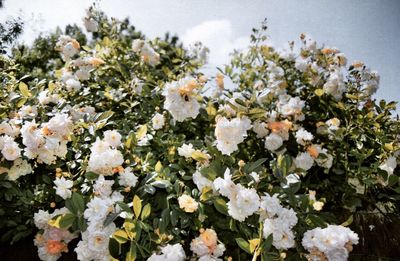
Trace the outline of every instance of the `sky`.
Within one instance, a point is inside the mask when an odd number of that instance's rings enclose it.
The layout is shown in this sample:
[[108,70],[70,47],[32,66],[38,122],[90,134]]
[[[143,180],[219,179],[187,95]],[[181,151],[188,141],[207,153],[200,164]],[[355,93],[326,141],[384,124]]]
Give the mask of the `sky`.
[[[119,18],[129,17],[136,28],[150,37],[162,36],[167,32],[179,35],[186,45],[198,39],[211,49],[209,69],[229,62],[229,53],[235,48],[240,49],[246,47],[252,27],[259,27],[264,18],[268,18],[268,29],[269,41],[276,47],[282,47],[289,41],[298,40],[301,33],[308,33],[320,44],[339,48],[347,57],[350,62],[357,60],[365,62],[370,68],[379,72],[381,76],[380,88],[374,98],[400,102],[400,31],[400,1],[395,0],[247,0],[105,0],[95,0],[108,16]],[[81,20],[85,13],[85,9],[92,4],[94,0],[5,0],[3,9],[0,9],[0,22],[11,16],[22,16],[26,22],[26,28],[21,40],[30,43],[39,32],[48,32],[56,27],[74,23],[82,24]]]

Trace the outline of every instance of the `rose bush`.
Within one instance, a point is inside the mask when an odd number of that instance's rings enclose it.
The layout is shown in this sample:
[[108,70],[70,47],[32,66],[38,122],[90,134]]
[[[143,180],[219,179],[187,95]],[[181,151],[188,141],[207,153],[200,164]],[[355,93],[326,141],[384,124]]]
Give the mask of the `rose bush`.
[[[4,231],[3,240],[14,241],[36,232],[35,243],[41,260],[57,260],[65,251],[75,251],[79,260],[268,260],[275,259],[346,260],[359,238],[349,227],[353,215],[360,211],[399,213],[400,187],[399,181],[400,121],[391,115],[396,103],[376,102],[370,97],[379,86],[379,75],[358,61],[348,66],[346,58],[338,49],[318,46],[315,41],[301,34],[299,48],[292,43],[287,50],[277,51],[266,43],[265,22],[260,29],[254,29],[248,50],[233,53],[231,64],[220,69],[221,73],[209,79],[198,71],[206,59],[207,49],[199,43],[186,51],[175,36],[148,40],[126,21],[110,20],[98,10],[91,8],[84,19],[87,35],[75,26],[68,26],[65,32],[58,31],[47,38],[39,37],[31,48],[21,46],[15,49],[10,57],[2,56],[0,148],[1,152],[1,227]],[[229,77],[236,87],[231,89],[224,88],[224,77]],[[73,250],[68,248],[72,239],[79,242]]]

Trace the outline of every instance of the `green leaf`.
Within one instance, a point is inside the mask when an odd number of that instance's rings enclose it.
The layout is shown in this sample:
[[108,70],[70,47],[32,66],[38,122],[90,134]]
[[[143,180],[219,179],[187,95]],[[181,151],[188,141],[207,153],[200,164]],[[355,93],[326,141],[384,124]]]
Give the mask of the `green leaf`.
[[117,202],[117,203],[121,208],[122,210],[128,213],[133,214],[132,210],[131,209],[128,205],[129,204],[127,204],[123,202]]
[[273,239],[273,234],[271,234],[262,242],[261,246],[261,250],[265,253],[268,253],[269,252],[272,245]]
[[175,227],[178,222],[178,212],[176,210],[172,210],[171,213],[171,225],[173,225]]
[[228,215],[228,209],[226,203],[224,199],[220,197],[216,197],[214,200],[214,206],[217,210],[219,212],[225,215]]
[[19,85],[19,89],[21,93],[22,96],[26,98],[30,97],[31,95],[30,91],[29,90],[28,85],[23,82],[20,82]]
[[235,240],[239,247],[248,253],[251,254],[249,242],[242,238],[236,238]]
[[72,194],[72,201],[74,205],[75,205],[78,212],[77,214],[83,214],[83,213],[85,209],[85,202],[83,196],[80,194],[75,192],[73,193]]
[[129,239],[127,234],[125,230],[120,229],[120,230],[115,231],[113,235],[112,234],[112,238],[114,238],[119,244],[123,244],[127,242]]
[[132,241],[131,240],[130,249],[126,256],[126,261],[135,261],[136,257],[136,247],[134,242]]
[[103,223],[104,228],[105,227],[112,223],[119,215],[121,213],[110,213],[106,218]]
[[248,163],[244,166],[243,171],[247,173],[250,173],[254,171],[255,170],[264,163],[267,159],[268,158],[262,158],[260,159],[256,160],[258,161]]
[[145,205],[142,210],[141,216],[141,220],[144,220],[150,216],[151,210],[151,206],[149,203]]
[[353,215],[350,215],[348,219],[340,225],[346,227],[352,224],[353,220]]
[[85,173],[85,178],[89,180],[94,180],[98,178],[99,176],[99,175],[93,172],[89,172],[91,171]]
[[142,206],[142,202],[140,198],[136,195],[135,195],[133,199],[133,207],[134,213],[137,219],[138,218],[139,218],[141,212]]
[[21,107],[26,103],[27,99],[28,98],[22,98],[17,102],[16,106],[17,108]]
[[71,213],[67,213],[63,215],[62,215],[59,221],[59,227],[63,229],[69,228],[74,222],[76,218],[77,217],[73,214]]
[[160,173],[163,167],[161,162],[159,161],[158,161],[155,166],[155,171],[158,173]]
[[135,135],[136,134],[132,133],[128,135],[128,137],[125,142],[125,147],[128,149],[130,149],[132,146],[134,142],[135,136]]
[[144,137],[147,133],[147,125],[145,124],[143,125],[141,125],[136,133],[136,137],[138,141],[139,140]]
[[114,258],[118,259],[121,251],[120,250],[120,245],[116,239],[112,238],[110,238],[109,241],[109,245],[108,247],[110,255]]
[[96,115],[94,121],[97,122],[102,121],[106,121],[113,116],[114,112],[112,111],[105,111],[107,112],[100,113]]

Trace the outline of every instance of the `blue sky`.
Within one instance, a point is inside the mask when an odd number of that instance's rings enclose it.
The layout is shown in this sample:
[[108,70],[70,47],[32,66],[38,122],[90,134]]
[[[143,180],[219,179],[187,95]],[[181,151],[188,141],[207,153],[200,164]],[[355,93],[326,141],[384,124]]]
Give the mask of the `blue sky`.
[[[178,34],[186,43],[196,40],[202,40],[211,50],[210,68],[228,62],[231,49],[245,47],[252,27],[258,27],[264,18],[268,19],[270,41],[277,47],[282,46],[289,41],[298,39],[300,33],[309,33],[321,44],[338,48],[348,57],[349,61],[360,60],[381,74],[381,84],[375,98],[400,101],[400,73],[400,1],[394,0],[289,0],[253,0],[249,1],[233,0],[148,0],[144,1],[114,0],[96,1],[107,14],[119,18],[130,17],[131,22],[140,30],[150,37],[161,36],[167,31]],[[11,15],[22,15],[27,22],[27,29],[21,40],[29,42],[40,32],[46,32],[58,26],[63,26],[69,23],[80,23],[86,9],[94,1],[80,0],[59,1],[55,0],[5,0],[4,4],[5,8],[0,9],[0,21]]]

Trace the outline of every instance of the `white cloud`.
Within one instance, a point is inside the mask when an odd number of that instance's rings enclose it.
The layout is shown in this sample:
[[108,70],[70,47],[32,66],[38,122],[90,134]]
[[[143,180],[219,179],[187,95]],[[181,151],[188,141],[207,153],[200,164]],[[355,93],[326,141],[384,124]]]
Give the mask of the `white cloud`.
[[235,49],[242,49],[248,46],[249,42],[249,37],[235,37],[233,32],[232,23],[228,20],[210,20],[202,23],[186,30],[186,31],[182,38],[185,45],[187,46],[197,41],[200,41],[206,46],[210,49],[210,58],[209,63],[212,65],[220,65],[225,64],[229,62],[229,54]]

